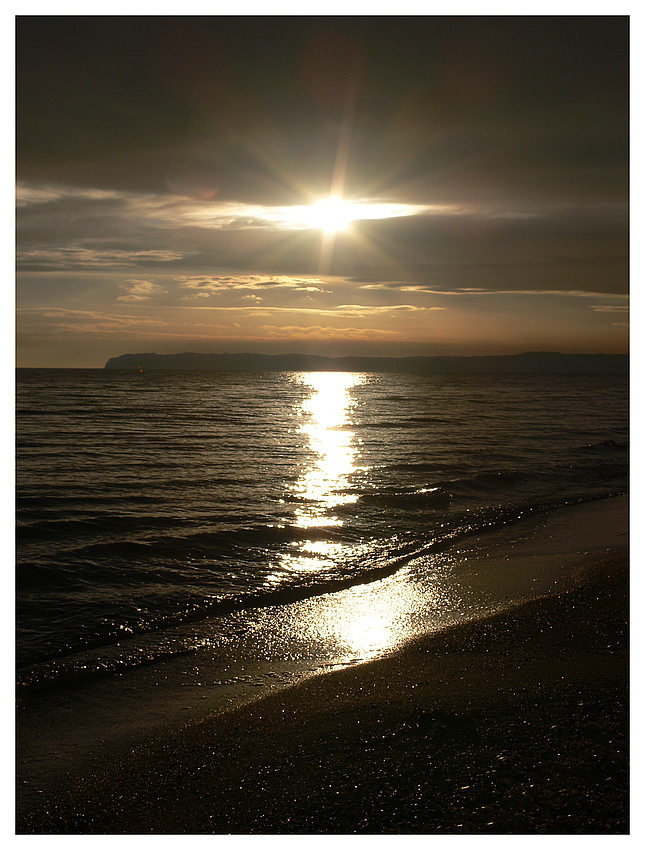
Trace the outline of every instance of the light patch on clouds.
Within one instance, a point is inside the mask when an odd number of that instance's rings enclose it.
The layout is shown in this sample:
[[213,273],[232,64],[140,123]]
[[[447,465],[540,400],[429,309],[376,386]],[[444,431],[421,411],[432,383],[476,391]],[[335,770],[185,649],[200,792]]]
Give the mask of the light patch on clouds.
[[257,329],[268,338],[287,338],[291,340],[326,340],[379,341],[387,339],[401,339],[401,332],[390,329],[381,329],[359,328],[351,326],[336,327],[315,325],[311,326],[285,326],[263,325]]
[[[454,296],[475,295],[501,297],[516,297],[520,296],[535,297],[551,296],[561,298],[586,298],[598,299],[607,298],[613,300],[628,300],[629,296],[612,293],[607,293],[574,289],[502,289],[479,287],[462,287],[446,288],[438,285],[424,284],[412,284],[395,281],[384,281],[384,282],[364,284],[357,287],[358,290],[416,293],[441,296]],[[617,310],[627,310],[628,306],[617,306],[610,308]],[[604,310],[608,308],[602,306],[590,308]]]
[[[316,214],[316,203],[285,206],[267,206],[229,203],[205,203],[195,204],[193,200],[190,204],[173,204],[174,214],[184,220],[214,229],[253,229],[257,228],[268,229],[291,230],[321,229]],[[453,211],[453,206],[438,206],[397,203],[376,199],[361,199],[343,201],[344,215],[348,221],[388,219],[431,213],[449,213]]]
[[[611,305],[592,305],[591,310],[598,313],[613,314],[629,314],[629,307],[626,305]],[[616,321],[611,323],[613,327],[628,328],[630,327],[629,321]]]
[[429,307],[425,307],[406,304],[394,305],[377,305],[371,306],[352,304],[343,304],[338,306],[337,311],[341,311],[347,315],[361,315],[386,313],[390,314],[398,312],[405,313],[445,310],[447,308],[437,306]]
[[[127,218],[155,221],[162,226],[178,226],[182,224],[220,230],[258,229],[267,230],[296,230],[319,229],[315,213],[315,199],[310,203],[278,206],[206,200],[184,195],[143,193],[48,185],[33,185],[23,182],[16,187],[16,201],[19,208],[75,200],[95,202],[98,213],[102,203],[120,201],[122,215]],[[360,199],[347,199],[343,203],[349,221],[402,218],[423,214],[450,214],[464,212],[463,206],[414,204],[378,199],[364,198]]]
[[594,311],[599,312],[629,312],[629,307],[625,305],[594,305],[590,308]]
[[366,317],[371,316],[420,313],[448,310],[448,308],[440,306],[390,305],[367,305],[343,304],[330,308],[279,306],[263,305],[260,309],[254,306],[238,305],[225,306],[195,305],[181,305],[181,309],[215,312],[246,312],[254,316],[263,316],[271,314],[311,314],[329,317]]
[[91,268],[110,268],[122,266],[135,266],[151,262],[160,263],[175,261],[182,258],[183,254],[170,250],[138,250],[100,249],[77,246],[58,248],[38,248],[28,249],[17,252],[18,263],[33,268],[68,270],[76,267]]
[[105,190],[94,188],[81,188],[65,186],[49,185],[34,186],[29,184],[19,183],[16,187],[16,203],[18,207],[25,207],[36,204],[51,203],[68,199],[97,201],[118,199],[125,197],[124,193],[111,190]]
[[318,278],[308,278],[283,275],[271,275],[251,274],[251,275],[201,276],[183,276],[175,278],[179,284],[180,288],[201,294],[240,290],[285,288],[310,291],[323,291],[323,281]]
[[119,315],[109,314],[98,311],[89,311],[75,310],[53,307],[42,308],[18,308],[17,313],[17,323],[22,332],[36,333],[45,332],[49,334],[81,334],[107,332],[137,331],[153,327],[163,327],[167,324],[162,320],[144,316]]
[[165,290],[153,281],[132,279],[124,281],[119,284],[120,288],[127,294],[119,296],[115,300],[128,303],[145,302],[149,301],[156,296],[166,294]]

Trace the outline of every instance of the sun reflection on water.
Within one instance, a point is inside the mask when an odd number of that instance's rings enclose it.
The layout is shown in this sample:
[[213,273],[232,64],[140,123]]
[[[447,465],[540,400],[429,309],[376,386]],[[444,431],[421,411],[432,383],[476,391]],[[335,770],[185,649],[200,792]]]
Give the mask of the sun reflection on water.
[[[352,388],[363,382],[366,377],[358,373],[321,373],[301,373],[297,379],[312,389],[296,412],[302,422],[300,430],[307,438],[310,457],[293,487],[296,506],[291,522],[302,532],[280,555],[279,567],[268,576],[267,582],[276,586],[295,574],[333,574],[345,557],[357,557],[356,545],[335,538],[344,521],[340,508],[358,500],[351,488],[351,476],[357,469],[358,447],[354,430]],[[276,618],[282,640],[295,646],[303,643],[311,650],[319,646],[322,657],[331,657],[338,663],[372,658],[392,650],[418,632],[420,619],[440,622],[453,605],[441,581],[441,572],[426,565],[423,582],[415,580],[407,567],[390,577],[311,598],[275,611],[257,614],[261,620]]]
[[342,521],[328,512],[335,507],[356,501],[356,496],[346,492],[348,478],[353,471],[356,451],[350,413],[352,401],[350,389],[362,381],[362,376],[356,373],[328,372],[302,374],[301,380],[312,387],[313,393],[303,402],[300,413],[305,419],[301,431],[309,436],[309,447],[315,457],[295,484],[295,495],[304,502],[296,511],[296,524],[302,528],[321,526],[342,525]]
[[283,582],[285,573],[307,573],[332,571],[337,559],[342,556],[345,547],[341,542],[317,539],[314,530],[339,528],[345,522],[333,509],[356,501],[358,497],[349,491],[349,478],[355,467],[356,446],[351,414],[353,404],[350,390],[365,379],[361,374],[341,372],[300,373],[296,378],[312,390],[296,412],[302,423],[300,430],[308,439],[309,459],[293,487],[292,493],[296,504],[292,522],[297,529],[312,530],[311,539],[294,541],[288,550],[281,553],[279,569],[267,577],[267,584],[274,585]]
[[339,543],[332,543],[321,541],[307,541],[292,544],[293,551],[282,555],[282,565],[284,569],[295,572],[316,570],[332,568],[334,563],[334,557],[340,554],[343,549],[343,545]]

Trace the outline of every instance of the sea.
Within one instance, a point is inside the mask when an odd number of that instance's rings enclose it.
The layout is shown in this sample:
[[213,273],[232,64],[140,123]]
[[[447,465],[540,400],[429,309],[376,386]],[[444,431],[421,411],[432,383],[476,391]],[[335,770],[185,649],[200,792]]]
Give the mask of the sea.
[[[174,718],[204,700],[200,709],[214,707],[267,686],[291,682],[296,674],[379,657],[421,629],[459,621],[482,606],[491,611],[511,599],[547,593],[554,574],[525,560],[520,577],[505,554],[479,560],[476,581],[469,580],[464,553],[487,550],[488,542],[573,508],[629,493],[628,377],[622,375],[422,374],[315,372],[220,373],[21,369],[16,374],[16,659],[19,723],[34,742],[34,724],[56,705],[57,720],[47,719],[50,760],[69,760],[87,732],[86,751],[92,752],[118,728],[139,729]],[[36,757],[30,758],[23,746],[24,783],[33,782]]]

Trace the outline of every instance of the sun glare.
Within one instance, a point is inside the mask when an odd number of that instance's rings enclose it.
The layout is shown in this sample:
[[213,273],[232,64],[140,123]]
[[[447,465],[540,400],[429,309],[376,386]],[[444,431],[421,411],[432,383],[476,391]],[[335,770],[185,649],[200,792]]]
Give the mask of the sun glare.
[[351,205],[346,202],[341,198],[337,197],[330,197],[313,204],[310,208],[310,213],[309,215],[311,226],[318,228],[331,233],[344,230],[350,223],[353,218],[352,209]]

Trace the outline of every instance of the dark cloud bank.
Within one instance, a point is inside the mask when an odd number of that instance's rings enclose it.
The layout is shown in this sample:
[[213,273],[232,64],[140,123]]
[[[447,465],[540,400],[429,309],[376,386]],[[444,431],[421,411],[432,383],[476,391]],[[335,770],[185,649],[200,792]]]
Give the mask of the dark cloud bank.
[[[132,348],[153,325],[165,352],[176,345],[293,350],[292,334],[324,347],[327,318],[312,319],[311,309],[330,309],[330,298],[311,295],[310,312],[293,317],[303,295],[294,289],[292,302],[253,287],[252,275],[323,276],[320,292],[343,286],[334,305],[437,310],[415,325],[333,325],[337,341],[368,346],[364,353],[382,353],[389,345],[419,353],[526,350],[625,351],[628,286],[629,18],[618,16],[429,17],[19,16],[17,20],[17,174],[21,200],[18,212],[18,343],[30,352],[27,363],[64,357],[59,340],[75,328],[55,322],[54,315],[94,315],[102,332],[68,339],[67,349],[85,350],[85,361]],[[320,231],[284,229],[266,211],[310,203],[332,189],[342,190],[346,197],[420,206],[416,214],[355,222],[350,232],[337,234],[323,264]],[[249,297],[273,312],[269,328],[254,319],[246,340],[237,338],[240,317],[211,319],[205,308],[231,309],[221,293],[205,292],[200,311],[174,313],[185,277],[249,275]],[[128,335],[106,332],[127,321]]]

